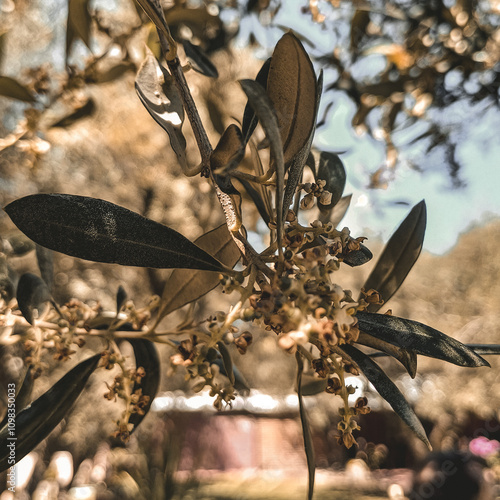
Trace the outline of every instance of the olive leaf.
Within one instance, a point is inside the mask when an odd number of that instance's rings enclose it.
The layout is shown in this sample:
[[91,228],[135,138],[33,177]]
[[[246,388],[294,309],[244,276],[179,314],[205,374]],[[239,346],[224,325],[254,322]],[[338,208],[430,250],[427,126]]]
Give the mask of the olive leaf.
[[97,354],[80,363],[71,370],[46,392],[36,400],[17,414],[15,424],[15,430],[9,429],[8,424],[0,430],[0,472],[11,466],[9,454],[12,437],[18,438],[15,442],[15,462],[19,461],[39,444],[59,423],[66,415],[84,388],[87,381],[96,368],[101,356]]
[[243,186],[245,190],[252,200],[259,213],[261,217],[268,226],[270,222],[270,215],[267,208],[265,203],[261,195],[252,185],[252,183],[244,179],[237,179]]
[[[256,127],[258,123],[258,120],[252,107],[248,101],[244,110],[242,122],[242,135],[243,135],[245,144],[248,142]],[[267,86],[267,82],[271,60],[271,58],[268,58],[263,65],[256,76],[255,81],[262,85],[265,89]]]
[[119,285],[116,296],[116,307],[117,315],[118,315],[127,299],[127,293],[125,289],[124,289],[122,285]]
[[43,280],[46,284],[49,290],[51,292],[53,288],[54,276],[54,258],[53,251],[49,249],[39,245],[35,245],[35,247],[37,262],[40,273]]
[[490,366],[488,362],[469,348],[457,340],[431,327],[418,322],[393,316],[364,312],[360,312],[356,314],[358,321],[358,329],[372,336],[394,345],[420,354],[449,362],[461,366],[469,367]]
[[323,223],[332,222],[333,227],[337,227],[344,217],[350,205],[352,197],[352,194],[340,198],[341,199],[330,211],[320,212],[319,216],[319,220]]
[[[160,319],[183,306],[198,299],[210,291],[218,285],[220,280],[218,274],[211,273],[195,270],[179,269],[175,269],[165,284],[160,307],[159,318]],[[212,255],[231,269],[241,257],[238,249],[227,228],[226,224],[222,224],[221,226],[206,233],[195,240],[196,245]]]
[[285,164],[289,163],[302,149],[309,139],[315,124],[317,97],[317,83],[315,73],[310,58],[297,37],[289,32],[284,35],[278,42],[272,55],[267,82],[267,93],[276,111],[281,138],[283,146]]
[[129,423],[134,424],[134,431],[150,410],[152,402],[158,391],[160,379],[160,361],[157,349],[154,343],[146,339],[136,338],[128,338],[124,340],[129,342],[133,349],[135,358],[136,368],[142,367],[145,371],[145,376],[141,379],[140,383],[135,382],[132,391],[133,394],[140,390],[140,395],[149,397],[148,401],[144,406],[141,413],[133,413],[129,418]]
[[231,356],[224,342],[220,341],[217,345],[218,350],[221,355],[225,374],[228,378],[232,385],[234,386],[235,382],[235,377],[233,368],[233,364]]
[[341,199],[346,183],[346,172],[343,164],[338,155],[330,152],[320,152],[316,180],[321,179],[326,181],[324,188],[332,194],[332,198],[330,204],[323,204],[318,200],[318,207],[322,213],[329,213]]
[[16,80],[10,77],[6,76],[0,76],[0,96],[2,96],[19,100],[32,103],[36,101],[35,97],[29,89],[21,84]]
[[153,119],[166,131],[169,136],[171,146],[179,162],[184,169],[187,168],[186,149],[186,141],[182,132],[182,126],[184,119],[184,109],[181,97],[172,77],[166,70],[159,65],[155,57],[151,51],[147,49],[146,57],[138,71],[135,83],[135,87],[139,98]]
[[377,364],[361,351],[349,344],[344,344],[339,348],[343,351],[356,363],[367,378],[373,385],[377,391],[391,406],[398,415],[414,432],[419,439],[423,441],[430,450],[432,449],[424,429],[420,421],[407,401],[397,387],[392,381]]
[[72,44],[77,39],[81,39],[90,50],[90,40],[91,16],[89,10],[89,0],[68,0],[68,11],[66,35],[66,61],[68,59]]
[[236,168],[244,157],[245,151],[245,144],[243,141],[241,130],[235,124],[231,124],[226,129],[220,139],[216,147],[213,151],[210,157],[210,166],[213,171],[221,171],[228,172]]
[[103,200],[88,197],[60,194],[36,194],[19,199],[8,205],[5,210],[19,229],[40,245],[76,257],[97,262],[114,263],[123,265],[158,268],[185,268],[218,271],[228,271],[218,261],[180,234],[172,229],[119,206]]
[[33,314],[33,310],[36,309],[39,311],[41,306],[47,302],[51,301],[51,294],[45,282],[41,278],[34,274],[30,273],[25,273],[20,278],[17,288],[16,297],[18,304],[18,306],[25,319],[32,325],[34,320]]
[[315,465],[314,450],[311,431],[306,410],[304,406],[302,395],[302,381],[303,363],[301,354],[296,351],[297,371],[297,377],[296,381],[299,406],[299,411],[303,433],[305,453],[306,455],[308,470],[308,494],[307,496],[308,500],[312,500],[313,496],[315,479]]
[[76,109],[68,115],[61,118],[49,126],[52,127],[56,127],[65,128],[70,126],[81,119],[93,115],[96,109],[95,101],[91,97],[82,106]]
[[415,378],[417,367],[417,356],[415,352],[394,345],[360,331],[360,333],[356,343],[380,350],[384,353],[395,358],[405,367],[411,378]]
[[467,347],[473,350],[476,354],[481,355],[499,355],[500,353],[500,345],[490,344],[466,344]]
[[187,57],[193,64],[193,69],[198,72],[206,76],[213,78],[218,78],[218,70],[210,60],[203,50],[199,46],[195,45],[188,40],[183,38],[182,43]]
[[[425,201],[423,200],[414,206],[408,215],[396,230],[386,245],[381,255],[363,287],[367,291],[371,289],[377,290],[385,302],[390,299],[399,288],[419,256],[422,248],[426,225],[426,208]],[[370,312],[375,312],[380,309],[381,305],[371,304],[366,308]]]
[[276,173],[276,221],[278,241],[278,248],[282,252],[283,216],[284,169],[284,160],[282,143],[278,126],[278,121],[272,104],[263,87],[258,83],[252,80],[241,80],[240,83],[264,130],[270,144],[271,157]]

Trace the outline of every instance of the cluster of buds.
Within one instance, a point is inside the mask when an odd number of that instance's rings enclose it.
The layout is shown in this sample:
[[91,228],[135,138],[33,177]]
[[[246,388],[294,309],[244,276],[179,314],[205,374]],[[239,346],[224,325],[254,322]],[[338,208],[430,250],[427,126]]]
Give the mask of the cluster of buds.
[[329,205],[332,200],[332,193],[324,189],[326,185],[326,181],[320,179],[313,183],[306,183],[298,186],[307,193],[301,201],[300,208],[305,210],[310,209],[314,206],[314,199],[317,198],[319,203],[323,205]]
[[367,397],[358,397],[353,407],[339,408],[339,414],[343,417],[341,421],[338,422],[337,429],[341,432],[337,437],[338,444],[344,444],[348,449],[354,445],[357,444],[352,432],[360,429],[358,423],[351,418],[357,415],[367,414],[372,410],[367,405]]

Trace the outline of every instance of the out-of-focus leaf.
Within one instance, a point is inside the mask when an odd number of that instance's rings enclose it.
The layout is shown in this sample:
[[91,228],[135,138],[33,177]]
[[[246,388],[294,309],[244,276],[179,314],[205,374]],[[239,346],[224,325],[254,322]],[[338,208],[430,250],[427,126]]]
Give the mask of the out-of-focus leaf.
[[[97,366],[101,356],[98,354],[80,363],[59,380],[55,385],[27,407],[18,413],[16,417],[14,434],[17,439],[15,443],[15,458],[16,462],[20,461],[23,457],[35,448],[59,423],[66,415],[75,401],[83,390],[88,379]],[[8,426],[4,426],[0,431],[0,473],[12,465],[9,461],[9,447],[11,435]]]
[[[159,315],[160,319],[183,306],[198,299],[216,287],[219,283],[219,278],[218,274],[209,273],[192,270],[180,269],[174,270],[165,284]],[[195,240],[195,244],[212,255],[227,266],[232,268],[240,258],[240,253],[227,228],[226,223],[217,228],[206,233]]]
[[245,190],[250,197],[254,203],[260,215],[266,224],[268,225],[270,221],[270,215],[262,198],[259,192],[253,187],[251,183],[243,179],[237,179],[243,186]]
[[77,39],[81,39],[90,50],[90,40],[91,16],[89,10],[89,0],[68,0],[68,11],[66,35],[66,60],[68,59],[72,44]]
[[315,465],[314,450],[311,431],[306,410],[304,406],[302,395],[302,381],[303,363],[301,355],[297,351],[296,356],[298,372],[297,373],[297,382],[296,380],[299,406],[299,411],[303,433],[305,453],[306,455],[308,470],[308,494],[307,496],[308,500],[312,500],[313,496],[315,479]]
[[322,213],[329,213],[341,199],[346,183],[346,172],[343,164],[338,155],[327,152],[321,152],[320,154],[317,172],[316,180],[321,179],[326,181],[325,190],[329,191],[332,195],[331,202],[327,205],[323,205],[318,200],[318,207]]
[[[256,127],[258,122],[254,111],[252,106],[247,101],[244,111],[242,122],[242,134],[244,138],[244,142],[247,144]],[[259,71],[256,77],[255,81],[262,85],[264,89],[267,88],[267,82],[271,60],[271,58],[268,58],[263,65]]]
[[[366,291],[373,289],[377,290],[386,303],[399,288],[420,255],[423,243],[426,225],[426,208],[425,201],[423,200],[414,206],[408,215],[391,237],[384,249],[380,257],[365,283],[363,287]],[[381,305],[369,304],[367,311],[374,312],[380,309]]]
[[366,33],[366,29],[370,21],[370,14],[368,10],[356,10],[353,17],[351,22],[350,43],[351,51],[357,51],[359,43],[365,34]]
[[[15,413],[16,415],[29,404],[34,383],[33,373],[31,367],[28,367],[23,380],[16,394],[15,399]],[[8,412],[0,424],[0,429],[3,429],[4,426],[8,424],[9,415]]]
[[313,124],[309,137],[305,144],[291,160],[288,166],[288,176],[285,189],[283,207],[283,218],[285,218],[289,207],[291,204],[295,195],[296,189],[299,183],[302,178],[304,167],[311,151],[311,147],[315,131],[315,124],[321,96],[323,83],[323,73],[321,70],[316,86],[316,105]]
[[240,83],[263,128],[270,143],[271,159],[274,165],[276,173],[276,209],[277,219],[276,223],[278,238],[278,247],[281,248],[283,231],[283,205],[284,183],[284,160],[282,143],[278,125],[278,121],[271,101],[260,84],[252,80],[241,80]]
[[171,146],[175,153],[179,162],[183,168],[187,168],[186,149],[186,141],[182,133],[182,124],[184,120],[184,110],[181,98],[173,80],[166,70],[161,69],[153,54],[148,50],[146,57],[138,72],[136,79],[135,86],[138,95],[141,101],[154,120],[168,133]]
[[373,256],[372,252],[364,245],[360,242],[360,247],[358,250],[354,250],[342,256],[343,262],[347,264],[352,267],[356,267],[364,264],[368,262]]
[[286,33],[278,42],[272,55],[267,84],[267,92],[276,112],[283,147],[285,164],[289,163],[302,149],[309,139],[315,124],[317,96],[317,82],[313,67],[309,57],[298,38],[291,33]]
[[126,339],[131,345],[133,349],[137,368],[142,367],[146,372],[140,383],[135,382],[132,392],[140,391],[141,396],[148,396],[149,400],[144,406],[141,413],[133,413],[130,417],[128,422],[134,425],[133,432],[150,410],[151,405],[158,391],[160,376],[160,361],[156,347],[154,343],[146,339],[134,338]]
[[188,40],[183,38],[182,43],[187,57],[193,64],[193,69],[198,72],[208,77],[214,78],[218,78],[218,70],[199,46],[195,45]]
[[192,32],[194,37],[204,41],[207,46],[216,46],[217,42],[216,38],[223,33],[223,26],[219,17],[210,13],[205,4],[197,8],[188,8],[184,5],[179,4],[165,11],[166,21],[173,32],[183,26],[187,26]]
[[35,244],[25,235],[21,233],[17,232],[11,236],[5,237],[12,251],[7,252],[12,255],[17,257],[25,255],[29,252],[35,249]]
[[89,98],[84,105],[78,108],[68,115],[60,119],[50,126],[55,127],[65,128],[70,126],[81,119],[88,117],[93,115],[96,109],[95,103],[93,99]]
[[410,350],[416,353],[446,361],[461,366],[472,367],[489,366],[488,362],[457,340],[431,327],[418,322],[393,316],[363,312],[359,312],[356,316],[358,320],[358,326],[361,331],[394,345]]
[[367,378],[373,385],[377,391],[391,406],[400,417],[414,432],[419,439],[431,450],[432,448],[422,425],[420,421],[407,401],[397,387],[378,365],[362,352],[349,344],[345,344],[339,347],[356,363]]
[[39,245],[35,245],[37,262],[40,273],[43,280],[46,284],[49,290],[51,292],[53,288],[54,274],[54,264],[53,251],[47,248],[43,247]]
[[31,324],[33,324],[33,310],[36,309],[39,311],[41,306],[47,302],[51,301],[51,294],[45,282],[39,277],[31,273],[24,273],[20,279],[17,288],[16,297],[18,304],[18,306],[25,319]]
[[119,285],[117,292],[116,297],[117,315],[119,313],[122,307],[127,299],[127,293],[125,289],[124,289],[122,285]]
[[384,341],[362,332],[360,332],[357,343],[363,345],[382,351],[398,360],[406,369],[411,377],[415,379],[417,367],[417,357],[415,352],[407,350]]
[[228,172],[237,167],[243,158],[245,153],[245,143],[243,142],[241,130],[234,124],[230,124],[221,137],[216,147],[213,151],[210,157],[210,164],[212,171],[221,171]]
[[302,396],[310,396],[319,394],[325,391],[328,382],[327,378],[320,378],[317,376],[304,373],[303,372],[301,380],[301,390]]
[[320,212],[319,220],[323,223],[331,222],[335,228],[337,227],[344,217],[350,205],[352,197],[352,194],[351,194],[344,197],[334,206],[332,210],[324,212]]
[[30,90],[21,84],[16,80],[10,77],[6,76],[0,76],[0,96],[2,96],[19,100],[32,103],[36,101],[35,97]]
[[133,71],[135,72],[136,67],[134,63],[130,61],[125,61],[117,64],[101,72],[98,72],[95,78],[95,83],[101,84],[115,81],[123,76],[128,72]]
[[170,228],[117,205],[96,198],[58,194],[36,194],[19,199],[8,205],[5,210],[19,229],[40,245],[76,257],[93,261],[133,266],[159,268],[184,268],[220,271],[225,269],[218,261],[177,232]]
[[217,348],[221,355],[225,373],[228,378],[234,387],[235,381],[235,377],[233,369],[233,364],[231,356],[225,344],[222,341],[217,343]]
[[167,24],[161,11],[161,7],[159,1],[145,0],[136,0],[141,7],[152,22],[153,22],[157,29],[161,31],[168,39],[171,37],[169,29]]

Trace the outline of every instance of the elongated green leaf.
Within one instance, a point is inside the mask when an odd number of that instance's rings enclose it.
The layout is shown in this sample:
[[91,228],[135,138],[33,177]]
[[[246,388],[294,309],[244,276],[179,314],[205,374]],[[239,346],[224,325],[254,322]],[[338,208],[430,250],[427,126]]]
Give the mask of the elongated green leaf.
[[[219,275],[195,270],[177,269],[174,270],[165,284],[160,309],[159,317],[162,318],[181,307],[198,299],[216,287],[219,283]],[[231,269],[240,258],[240,253],[227,228],[226,223],[217,228],[206,233],[200,237],[195,241],[196,245],[208,252]]]
[[89,0],[68,0],[68,12],[66,36],[66,60],[67,60],[74,40],[81,39],[89,49],[90,47],[90,39],[91,17],[89,11]]
[[103,200],[87,197],[58,194],[37,194],[18,199],[7,206],[5,210],[19,229],[40,245],[73,256],[97,262],[116,263],[123,265],[158,268],[185,268],[221,271],[225,268],[214,258],[174,230],[126,209]]
[[183,38],[182,43],[187,57],[193,64],[193,69],[198,72],[202,74],[211,78],[218,78],[218,70],[201,48],[199,46],[195,45],[188,40],[184,39]]
[[51,300],[51,294],[45,282],[39,277],[31,273],[24,273],[20,279],[17,288],[16,297],[18,304],[18,306],[26,320],[32,325],[34,321],[33,312],[34,308],[39,311],[42,305]]
[[430,450],[432,449],[424,429],[420,421],[407,401],[397,387],[378,365],[362,352],[349,344],[345,344],[339,347],[356,363],[367,378],[373,385],[379,394],[386,400],[405,423],[412,429],[419,439],[423,441]]
[[233,365],[231,356],[225,344],[222,341],[217,343],[218,350],[221,355],[225,373],[228,378],[234,387],[235,381],[235,377],[233,369]]
[[286,33],[278,42],[272,55],[267,84],[267,93],[276,111],[284,153],[285,164],[289,163],[302,149],[307,142],[314,127],[316,114],[317,90],[316,76],[309,56],[296,36],[291,33]]
[[31,91],[11,77],[5,76],[0,76],[0,96],[2,96],[19,100],[32,103],[36,101],[34,96]]
[[317,172],[316,179],[321,179],[327,181],[324,189],[328,191],[333,195],[330,204],[324,205],[318,202],[318,207],[321,212],[328,213],[340,200],[346,184],[346,172],[343,164],[338,155],[328,152],[321,152],[320,154]]
[[149,401],[144,406],[141,413],[133,413],[130,417],[128,422],[134,425],[133,432],[150,410],[151,405],[158,391],[160,379],[160,361],[156,347],[154,343],[146,339],[134,338],[126,339],[131,345],[134,351],[135,360],[137,368],[142,367],[146,372],[140,383],[135,382],[132,392],[141,390],[141,395],[149,397]]
[[170,74],[159,65],[153,53],[148,49],[146,57],[137,74],[135,86],[139,98],[153,119],[166,131],[169,136],[171,146],[177,158],[183,169],[187,168],[186,149],[186,141],[182,133],[182,126],[184,119],[184,110],[181,97]]
[[308,500],[312,500],[313,496],[315,479],[315,465],[314,450],[311,431],[306,410],[304,406],[302,395],[302,381],[303,363],[301,355],[297,351],[296,356],[298,372],[297,373],[297,383],[296,381],[298,395],[299,409],[304,441],[304,445],[308,468],[308,494],[307,496]]
[[[249,143],[248,142],[256,127],[258,123],[258,120],[252,107],[248,101],[244,110],[242,122],[242,133],[245,143]],[[267,82],[271,60],[271,58],[268,58],[263,65],[259,71],[256,77],[255,81],[262,85],[265,89],[267,86]]]
[[[419,256],[422,248],[426,225],[426,208],[425,201],[423,200],[414,207],[389,240],[375,266],[364,285],[364,290],[376,289],[386,303],[399,288]],[[367,307],[369,312],[375,312],[380,309],[381,305],[371,304]]]
[[384,353],[393,357],[396,359],[405,367],[411,378],[415,378],[417,367],[417,357],[415,352],[404,349],[374,337],[363,332],[360,332],[357,342],[359,344],[383,351]]
[[293,156],[288,167],[288,176],[285,189],[283,207],[283,218],[285,218],[288,210],[293,200],[298,185],[302,178],[304,167],[311,151],[311,147],[314,136],[316,120],[322,91],[323,81],[323,73],[321,70],[316,86],[316,95],[315,110],[313,126],[310,132],[309,138],[299,152]]
[[276,210],[277,218],[276,222],[278,237],[278,246],[281,252],[282,237],[283,233],[283,216],[284,172],[284,160],[282,143],[278,126],[278,122],[271,102],[260,84],[252,80],[241,80],[240,83],[265,132],[270,144],[271,156],[276,172]]
[[418,322],[393,316],[363,312],[359,312],[356,316],[358,320],[358,326],[361,331],[394,345],[410,350],[416,353],[446,361],[461,366],[472,367],[489,366],[488,362],[460,342],[428,326]]
[[18,413],[15,420],[15,429],[4,426],[0,431],[0,472],[13,465],[10,459],[10,447],[13,442],[13,438],[18,438],[15,442],[15,461],[17,462],[37,446],[59,423],[66,415],[82,391],[88,379],[97,366],[101,356],[98,354],[80,363],[64,376],[51,388],[30,405]]

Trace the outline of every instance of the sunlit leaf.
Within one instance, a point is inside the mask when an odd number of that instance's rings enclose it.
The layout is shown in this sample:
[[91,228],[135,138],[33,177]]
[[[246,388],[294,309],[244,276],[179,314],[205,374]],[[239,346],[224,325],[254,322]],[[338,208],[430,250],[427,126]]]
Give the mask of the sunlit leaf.
[[25,319],[32,325],[34,320],[33,313],[34,308],[40,312],[41,306],[52,300],[51,299],[51,294],[45,282],[37,275],[30,273],[25,273],[20,278],[17,288],[16,297],[18,304],[18,306]]
[[36,101],[35,97],[29,89],[21,84],[16,80],[10,77],[6,76],[0,76],[0,96],[2,96],[19,100],[32,103]]
[[[419,256],[422,248],[426,225],[426,206],[424,200],[415,205],[408,215],[391,237],[371,273],[363,286],[366,291],[373,289],[377,290],[384,301],[389,300],[399,288]],[[367,310],[375,313],[382,305],[370,304]]]
[[87,197],[59,194],[37,194],[18,199],[7,206],[5,210],[19,229],[38,244],[65,254],[92,261],[134,266],[158,268],[184,268],[220,271],[225,269],[218,261],[177,232],[172,229],[119,206],[103,200]]
[[360,330],[384,341],[419,354],[443,360],[461,366],[472,367],[489,366],[489,363],[469,348],[454,338],[450,337],[431,327],[418,322],[393,316],[363,312],[359,312],[356,316],[358,320],[358,326]]
[[299,411],[301,422],[304,441],[304,445],[308,469],[308,492],[307,496],[308,500],[312,500],[313,496],[315,479],[315,466],[314,449],[311,430],[302,396],[302,381],[303,363],[301,355],[297,351],[296,356],[298,372],[297,373],[297,380],[296,382],[298,395]]
[[302,149],[309,139],[315,124],[317,96],[317,84],[313,66],[309,57],[298,38],[291,33],[286,33],[278,42],[272,55],[267,84],[267,92],[276,112],[284,153],[285,164],[289,163]]
[[154,120],[166,131],[169,136],[171,146],[176,155],[179,162],[183,168],[187,168],[186,149],[186,141],[182,133],[182,124],[184,120],[184,110],[181,98],[172,77],[168,73],[160,67],[152,52],[148,50],[146,57],[139,70],[136,78],[135,87],[138,95],[141,101]]
[[319,158],[316,180],[321,179],[327,181],[324,190],[329,191],[332,195],[331,201],[327,206],[318,201],[318,207],[321,212],[327,213],[333,209],[341,199],[346,183],[346,172],[342,162],[337,154],[326,152],[321,152]]
[[351,345],[345,344],[339,347],[356,363],[367,378],[373,385],[377,391],[391,406],[400,417],[414,432],[419,439],[423,441],[429,449],[432,449],[424,429],[420,421],[407,401],[397,387],[378,365],[366,355]]
[[[180,308],[181,307],[198,299],[216,287],[219,283],[219,274],[209,273],[201,271],[181,269],[174,270],[165,284],[160,308],[159,317],[161,318]],[[195,241],[196,245],[209,253],[227,266],[232,268],[240,258],[240,253],[227,228],[226,223],[217,228],[206,233],[200,237]]]
[[227,172],[232,170],[237,167],[243,158],[245,153],[245,144],[243,140],[241,131],[238,126],[231,124],[226,129],[220,139],[216,147],[213,151],[210,157],[210,166],[213,171],[220,171]]
[[66,58],[67,60],[74,40],[81,39],[90,50],[90,42],[91,16],[89,10],[89,0],[68,0],[68,11],[66,35]]
[[213,78],[218,78],[218,73],[217,69],[204,52],[199,46],[195,45],[188,40],[184,39],[183,38],[182,43],[187,57],[193,64],[193,69],[198,72],[206,76]]
[[[101,356],[98,354],[80,363],[70,371],[45,393],[27,407],[17,414],[15,422],[15,459],[17,463],[44,439],[45,439],[66,415],[84,388],[88,379],[97,366]],[[8,426],[4,426],[0,431],[0,473],[12,465],[9,461],[9,447],[11,434]]]
[[160,379],[160,361],[157,349],[154,343],[146,339],[134,338],[125,339],[131,344],[133,349],[136,363],[136,368],[143,367],[146,375],[142,378],[140,383],[135,382],[132,391],[134,393],[140,390],[140,395],[149,397],[149,400],[142,409],[143,413],[133,413],[129,419],[129,423],[134,424],[134,431],[150,410],[153,401],[158,391]]

